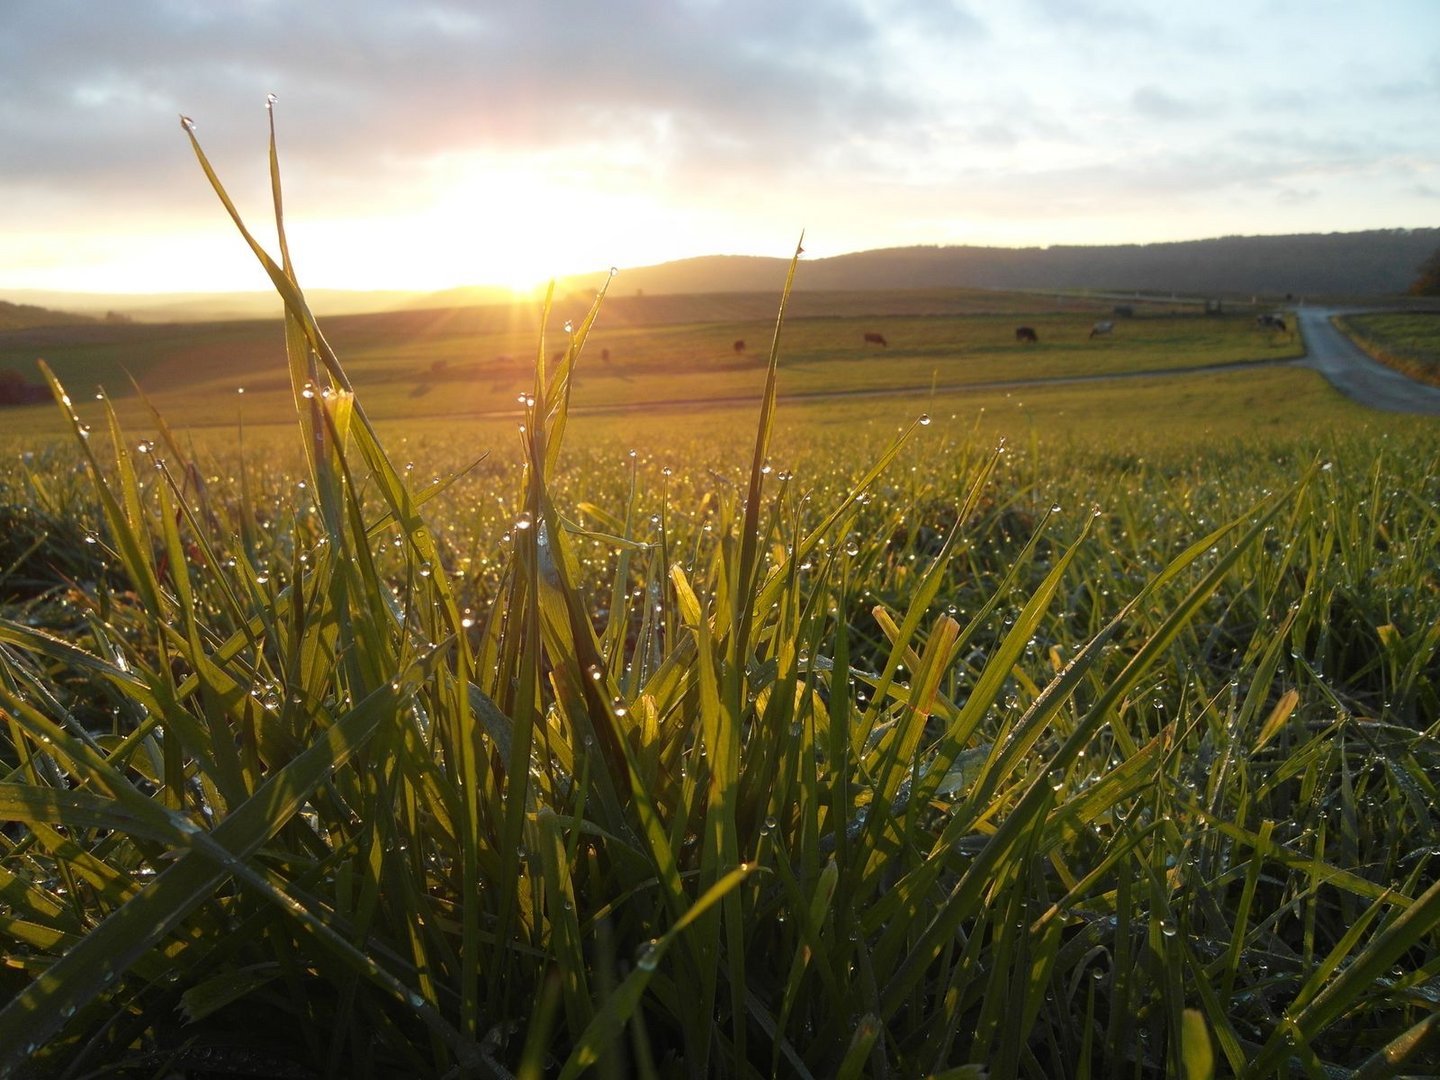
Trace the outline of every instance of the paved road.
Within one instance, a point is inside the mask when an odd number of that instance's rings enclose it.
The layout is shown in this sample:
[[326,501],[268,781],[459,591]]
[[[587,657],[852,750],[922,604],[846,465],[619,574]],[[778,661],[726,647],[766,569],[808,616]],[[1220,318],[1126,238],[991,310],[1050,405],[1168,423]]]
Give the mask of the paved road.
[[1307,348],[1307,356],[1302,364],[1318,371],[1342,393],[1361,404],[1384,411],[1440,416],[1440,388],[1420,384],[1371,358],[1331,324],[1330,316],[1354,312],[1358,309],[1301,308],[1296,313]]

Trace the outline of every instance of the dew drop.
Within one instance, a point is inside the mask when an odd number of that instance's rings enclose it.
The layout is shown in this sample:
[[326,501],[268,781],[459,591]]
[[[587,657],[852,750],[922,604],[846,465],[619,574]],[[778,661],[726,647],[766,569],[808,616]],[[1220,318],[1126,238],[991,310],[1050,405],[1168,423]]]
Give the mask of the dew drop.
[[181,113],[180,118],[180,123],[183,130],[190,133],[194,132],[196,125],[192,118]]
[[923,426],[929,426],[931,422],[931,418],[928,413],[922,413],[919,418],[919,423]]

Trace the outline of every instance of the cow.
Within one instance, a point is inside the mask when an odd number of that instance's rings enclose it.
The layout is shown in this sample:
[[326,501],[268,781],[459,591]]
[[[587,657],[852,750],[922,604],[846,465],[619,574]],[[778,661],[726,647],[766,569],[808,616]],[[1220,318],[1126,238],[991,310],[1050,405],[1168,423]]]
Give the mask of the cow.
[[742,339],[736,339],[733,344],[733,350],[737,355],[745,353],[746,348],[746,342]]
[[864,332],[863,339],[866,344],[875,344],[884,347],[888,347],[888,342],[882,334],[875,332]]
[[1113,307],[1112,314],[1116,316],[1128,318],[1133,317],[1135,313],[1133,305],[1117,305]]
[[1106,335],[1112,332],[1115,324],[1111,321],[1099,321],[1094,323],[1088,337],[1092,339],[1098,335]]
[[1015,340],[1019,343],[1038,343],[1038,336],[1036,332],[1032,327],[1026,326],[1021,326],[1016,328],[1015,333]]
[[1277,331],[1289,335],[1289,326],[1284,316],[1279,314],[1261,314],[1255,319],[1257,328]]

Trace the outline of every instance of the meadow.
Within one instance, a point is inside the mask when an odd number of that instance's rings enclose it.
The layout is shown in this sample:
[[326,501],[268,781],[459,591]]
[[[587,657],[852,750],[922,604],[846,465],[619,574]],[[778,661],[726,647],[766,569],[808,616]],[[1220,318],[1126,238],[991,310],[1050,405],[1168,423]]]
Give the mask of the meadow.
[[[1208,319],[1181,304],[1145,302],[1108,337],[1088,338],[1093,321],[1110,315],[1112,301],[970,290],[905,290],[870,294],[796,293],[780,364],[786,398],[832,393],[901,392],[907,395],[1018,382],[1284,360],[1301,354],[1298,340],[1257,331],[1245,308],[1229,318]],[[294,408],[280,320],[230,323],[67,327],[0,334],[0,364],[33,379],[40,359],[74,392],[81,414],[94,421],[100,412],[83,404],[103,390],[126,425],[150,422],[136,388],[167,415],[194,427],[291,423]],[[510,416],[515,400],[532,386],[538,347],[552,359],[566,350],[566,329],[583,321],[594,295],[558,299],[542,325],[538,302],[341,317],[326,321],[325,332],[373,419],[466,421]],[[735,295],[610,297],[571,387],[571,412],[635,411],[687,402],[706,408],[759,398],[774,321],[775,296]],[[15,435],[55,433],[54,413],[47,407],[7,411],[7,426]],[[1039,344],[1018,345],[1013,331],[1023,323],[1038,332]],[[866,344],[865,333],[880,333],[889,345]]]
[[[1091,310],[1040,297],[947,299],[779,297],[781,328],[736,298],[678,300],[663,319],[658,298],[603,297],[506,326],[423,335],[320,334],[288,265],[260,254],[288,310],[273,361],[238,350],[221,370],[130,348],[145,395],[96,396],[95,361],[52,353],[58,410],[17,410],[0,472],[0,950],[0,1068],[22,1075],[649,1076],[1025,1077],[1396,1076],[1440,1069],[1440,848],[1435,847],[1440,703],[1440,461],[1433,421],[1367,414],[1304,369],[1254,363],[1295,354],[1242,321],[1151,311],[1090,342]],[[985,388],[1021,379],[1203,367],[1236,367],[1111,381]],[[840,388],[888,392],[833,400],[788,396]],[[1013,342],[1018,321],[1038,329],[1039,348]]]

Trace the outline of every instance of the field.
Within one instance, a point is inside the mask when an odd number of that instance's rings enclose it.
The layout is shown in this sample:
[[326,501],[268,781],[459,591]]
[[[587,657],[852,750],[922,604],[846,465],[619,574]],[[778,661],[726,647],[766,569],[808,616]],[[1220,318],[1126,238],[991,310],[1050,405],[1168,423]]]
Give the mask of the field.
[[[1091,323],[1111,312],[1109,303],[1042,296],[954,290],[867,294],[798,294],[787,327],[781,366],[786,396],[868,391],[915,393],[991,384],[1286,359],[1300,354],[1299,342],[1258,332],[1246,314],[1214,320],[1168,304],[1143,304],[1108,337],[1088,338]],[[42,358],[80,401],[104,389],[127,424],[148,421],[148,412],[132,392],[132,381],[166,414],[190,427],[289,422],[295,406],[285,367],[283,332],[278,321],[195,325],[74,327],[0,334],[0,364],[35,379],[35,362]],[[518,396],[531,386],[541,328],[535,304],[344,317],[326,321],[325,332],[374,419],[508,417]],[[661,404],[757,401],[774,323],[774,296],[733,295],[706,297],[621,297],[609,300],[572,389],[571,409],[577,415],[598,410],[640,412]],[[567,325],[578,326],[586,311],[573,296],[558,304],[546,326],[547,354],[564,353]],[[17,434],[54,431],[55,417],[47,408],[7,411],[8,427]],[[1021,323],[1037,330],[1038,345],[1018,345],[1013,332]],[[865,344],[866,332],[880,333],[888,346]]]
[[[1366,414],[1305,369],[1257,362],[1295,355],[1249,322],[1143,309],[1104,339],[1085,336],[1101,310],[1047,297],[928,296],[793,297],[781,336],[752,298],[615,298],[511,325],[497,311],[309,323],[299,290],[276,268],[290,320],[206,330],[135,328],[105,342],[36,341],[70,395],[66,408],[7,412],[0,529],[0,1069],[47,1075],[619,1076],[1012,1077],[1394,1076],[1440,1069],[1440,851],[1435,842],[1440,749],[1440,455],[1433,422]],[[112,378],[127,364],[166,423]],[[1107,373],[1123,380],[992,386]],[[1038,347],[1014,343],[1018,323],[1038,329]]]
[[1372,356],[1412,378],[1433,385],[1440,385],[1440,314],[1431,312],[1352,315],[1340,320],[1342,327],[1364,347]]

